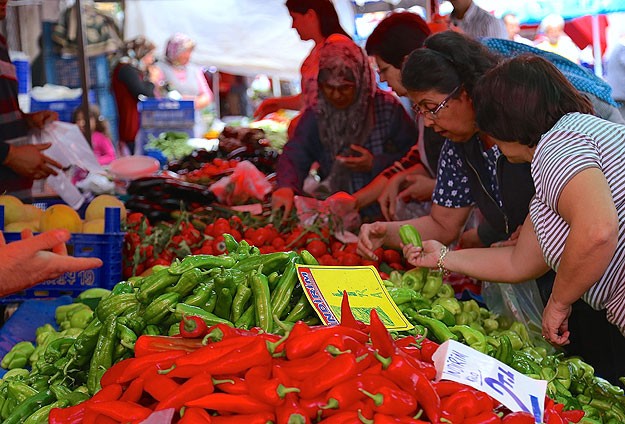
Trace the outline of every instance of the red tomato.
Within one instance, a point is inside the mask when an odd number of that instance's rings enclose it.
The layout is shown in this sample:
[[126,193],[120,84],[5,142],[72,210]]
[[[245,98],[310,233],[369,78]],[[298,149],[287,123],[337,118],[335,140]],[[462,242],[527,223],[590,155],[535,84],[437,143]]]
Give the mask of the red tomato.
[[340,264],[346,266],[357,266],[361,264],[361,259],[357,254],[349,252],[348,252],[344,254],[340,260]]
[[171,265],[171,261],[164,258],[158,257],[160,258],[157,258],[153,261],[151,266],[160,265],[164,265],[168,266]]
[[214,230],[214,223],[213,223],[206,225],[204,232],[205,234],[210,236],[212,237],[215,235]]
[[401,263],[402,259],[402,255],[397,251],[392,249],[386,249],[381,257],[383,261],[389,264],[394,263]]
[[379,271],[380,278],[384,280],[388,280],[389,279],[389,275],[386,273],[382,271]]
[[333,254],[337,252],[338,251],[342,251],[343,245],[343,243],[339,241],[336,240],[331,242],[330,247],[331,251]]
[[396,270],[400,270],[400,271],[405,269],[404,267],[401,263],[393,262],[392,262],[388,264],[390,267]]
[[259,247],[260,253],[263,254],[276,252],[275,248],[273,246],[269,245],[264,245]]
[[254,228],[250,227],[248,227],[244,232],[244,238],[248,240],[251,240],[256,230]]
[[379,261],[383,261],[384,249],[383,247],[380,247],[374,250],[374,254],[375,254]]
[[357,243],[349,243],[347,244],[346,244],[344,249],[346,252],[355,253],[357,250]]
[[260,228],[255,231],[255,232],[253,236],[252,235],[253,244],[258,247],[263,246],[269,242],[271,242],[271,230],[266,228]]
[[232,228],[230,232],[230,234],[236,241],[240,241],[242,240],[242,236],[240,232],[236,229]]
[[286,244],[284,239],[281,237],[277,237],[272,240],[271,245],[278,251],[279,251],[283,250]]
[[331,255],[329,254],[325,254],[318,258],[318,260],[321,265],[328,266],[334,266],[338,265],[338,261]]
[[216,236],[220,236],[225,233],[230,233],[231,228],[230,224],[228,220],[224,218],[218,218],[214,223],[214,233]]
[[361,259],[361,264],[364,266],[373,266],[377,269],[379,269],[379,263],[376,261],[364,259]]
[[307,250],[316,258],[318,258],[328,253],[328,249],[326,244],[322,241],[320,239],[316,238],[311,241],[307,244],[306,249]]
[[139,225],[144,218],[143,214],[138,212],[134,212],[129,214],[126,219],[126,224],[130,227],[134,227]]
[[215,237],[212,242],[212,245],[214,253],[213,254],[219,255],[225,253],[226,251],[226,247],[223,236],[219,236]]
[[241,229],[242,225],[242,221],[240,217],[235,215],[233,216],[231,216],[229,220],[230,225],[232,228]]

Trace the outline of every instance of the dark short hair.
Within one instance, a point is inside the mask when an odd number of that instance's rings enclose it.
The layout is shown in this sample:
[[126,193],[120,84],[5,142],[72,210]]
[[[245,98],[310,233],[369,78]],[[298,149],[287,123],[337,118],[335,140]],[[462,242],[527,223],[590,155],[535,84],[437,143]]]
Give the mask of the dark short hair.
[[452,31],[444,31],[430,36],[425,40],[424,47],[413,51],[406,60],[402,68],[402,85],[409,91],[422,91],[435,90],[441,93],[449,93],[461,84],[468,94],[472,97],[473,87],[479,78],[498,63],[499,57],[491,52],[478,41],[465,35]]
[[419,15],[409,12],[400,12],[398,13],[393,13],[388,16],[377,25],[366,41],[365,49],[370,56],[378,56],[385,62],[390,64],[396,68],[401,69],[404,59],[414,50],[423,46],[425,39],[429,36],[431,32],[427,24]]
[[329,0],[287,0],[285,5],[290,12],[294,13],[305,14],[309,9],[315,11],[319,19],[321,33],[324,37],[328,37],[333,34],[341,34],[351,38],[342,27],[337,13],[331,1]]
[[568,113],[577,112],[592,114],[593,110],[591,102],[577,90],[555,66],[545,59],[530,53],[506,60],[485,74],[476,86],[473,98],[477,124],[481,130],[502,141],[518,142],[531,147],[536,146],[542,135],[552,128],[561,117]]

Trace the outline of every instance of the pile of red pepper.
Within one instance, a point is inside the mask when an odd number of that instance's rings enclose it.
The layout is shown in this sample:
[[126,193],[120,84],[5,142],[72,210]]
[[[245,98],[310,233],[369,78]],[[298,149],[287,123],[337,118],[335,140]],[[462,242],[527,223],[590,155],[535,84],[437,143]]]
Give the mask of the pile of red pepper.
[[[155,411],[175,409],[174,422],[185,423],[334,423],[423,423],[428,422],[475,423],[534,423],[530,414],[511,414],[505,418],[505,409],[489,396],[468,386],[448,381],[434,382],[435,371],[431,358],[439,345],[424,338],[408,337],[394,340],[373,309],[369,326],[355,320],[344,297],[341,326],[311,327],[299,321],[284,338],[254,330],[235,329],[221,324],[211,327],[205,339],[156,336],[140,336],[135,347],[135,357],[115,364],[101,378],[102,389],[90,400],[69,408],[51,410],[49,422],[53,424],[88,422],[109,423],[142,421]],[[545,423],[570,422],[551,401]]]

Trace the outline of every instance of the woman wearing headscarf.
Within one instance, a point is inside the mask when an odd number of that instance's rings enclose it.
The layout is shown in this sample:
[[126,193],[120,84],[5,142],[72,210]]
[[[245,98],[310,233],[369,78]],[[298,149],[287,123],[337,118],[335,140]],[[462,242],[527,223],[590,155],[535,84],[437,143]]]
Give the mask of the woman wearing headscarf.
[[417,133],[415,126],[399,101],[391,94],[377,88],[374,75],[368,59],[363,50],[347,37],[333,34],[324,44],[319,54],[318,91],[317,105],[306,109],[302,116],[293,136],[286,145],[278,163],[277,174],[278,189],[274,192],[272,199],[274,209],[285,207],[285,216],[290,213],[294,194],[304,194],[303,184],[312,164],[318,161],[320,182],[311,195],[321,198],[340,191],[352,193],[365,186],[383,170],[404,155],[414,143]]
[[129,41],[125,44],[123,52],[113,69],[112,76],[112,87],[118,110],[118,126],[120,149],[120,153],[133,154],[135,138],[139,129],[139,114],[137,108],[139,96],[154,97],[155,82],[157,81],[157,74],[153,65],[155,45],[141,36]]
[[169,90],[175,90],[181,95],[182,99],[189,100],[193,100],[196,113],[196,125],[194,130],[195,136],[199,136],[203,135],[205,128],[202,128],[201,121],[201,111],[208,107],[213,101],[213,94],[204,75],[202,68],[198,65],[191,63],[190,58],[195,46],[195,42],[185,34],[179,33],[175,33],[168,41],[166,46],[164,62],[159,62],[158,66],[162,73],[162,85],[167,85]]

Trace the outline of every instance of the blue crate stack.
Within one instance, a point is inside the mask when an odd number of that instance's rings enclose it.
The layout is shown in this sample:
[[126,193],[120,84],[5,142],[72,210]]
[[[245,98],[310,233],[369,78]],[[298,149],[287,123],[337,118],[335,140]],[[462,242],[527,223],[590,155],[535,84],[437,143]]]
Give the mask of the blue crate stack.
[[150,136],[157,137],[162,132],[170,131],[183,132],[187,133],[189,137],[193,136],[194,119],[195,115],[194,102],[191,100],[147,99],[138,103],[138,108],[140,116],[140,130],[137,136],[137,153],[143,153],[143,148],[150,140]]

